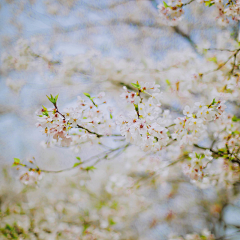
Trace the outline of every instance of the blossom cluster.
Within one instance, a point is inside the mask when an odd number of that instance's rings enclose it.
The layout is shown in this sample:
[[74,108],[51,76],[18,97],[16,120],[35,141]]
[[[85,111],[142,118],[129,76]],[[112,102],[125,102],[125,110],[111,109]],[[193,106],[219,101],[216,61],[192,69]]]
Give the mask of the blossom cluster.
[[191,158],[190,163],[184,165],[183,168],[184,173],[190,177],[192,179],[196,180],[203,179],[204,175],[205,177],[204,170],[208,164],[213,159],[212,154],[210,151],[211,150],[206,150],[203,154],[199,154],[195,152],[189,154],[190,160]]
[[[229,20],[228,17],[232,17],[232,20],[239,21],[240,17],[240,1],[238,0],[234,1],[228,1],[228,3],[224,5],[224,2],[221,0],[208,0],[210,1],[197,0],[198,3],[205,3],[205,5],[209,7],[213,6],[215,7],[217,11],[217,15],[216,19],[218,19],[225,23],[229,24]],[[169,25],[177,25],[178,23],[182,18],[184,13],[183,6],[185,6],[193,2],[194,1],[190,1],[186,3],[184,3],[180,0],[176,1],[169,0],[168,3],[164,2],[163,3],[158,5],[159,12],[159,16],[161,17],[163,21]]]
[[[74,146],[81,143],[93,140],[101,136],[109,136],[115,128],[115,124],[112,118],[112,108],[109,108],[107,111],[102,108],[106,103],[104,99],[105,93],[101,91],[95,99],[85,92],[85,95],[89,98],[89,102],[85,101],[82,97],[78,96],[77,107],[75,108],[65,108],[61,114],[58,109],[56,105],[56,100],[54,103],[55,108],[42,108],[36,112],[38,124],[37,122],[36,126],[42,128],[42,133],[46,134],[49,138],[48,145],[51,141],[55,144],[65,147]],[[77,128],[80,130],[74,132],[73,130]]]
[[[120,115],[116,123],[120,126],[121,135],[125,136],[126,140],[141,147],[142,150],[147,151],[151,150],[154,151],[158,151],[162,149],[162,147],[166,146],[170,140],[167,127],[171,122],[170,112],[168,110],[162,111],[160,102],[161,94],[159,88],[160,86],[155,84],[154,82],[140,82],[140,84],[132,84],[139,89],[138,93],[133,92],[129,92],[125,86],[124,91],[120,96],[128,102],[132,103],[133,111],[129,113],[127,117]],[[148,99],[142,99],[141,93],[146,93],[151,95]]]
[[240,19],[240,1],[238,0],[236,0],[234,4],[231,0],[231,2],[232,3],[228,4],[228,7],[224,9],[224,11],[225,15],[230,16],[231,16],[233,20],[239,21]]
[[[201,137],[205,137],[203,133],[207,130],[207,123],[220,118],[226,107],[223,101],[214,101],[209,105],[205,105],[197,101],[192,109],[186,105],[183,111],[184,117],[179,117],[173,120],[169,110],[162,111],[160,101],[162,97],[159,88],[159,86],[154,83],[144,83],[132,85],[139,89],[137,93],[128,91],[126,87],[124,87],[124,91],[120,96],[134,107],[135,111],[134,110],[126,116],[120,115],[116,123],[121,126],[120,127],[121,134],[126,137],[126,140],[139,146],[145,151],[158,151],[169,144],[171,140],[177,140],[181,146],[182,145],[197,143]],[[144,99],[140,96],[143,92],[151,96],[147,99]],[[174,126],[174,132],[170,134],[170,127]]]
[[26,172],[20,176],[20,182],[21,182],[26,185],[34,186],[34,185],[38,184],[38,182],[42,179],[42,175],[44,175],[40,172],[31,171],[27,172]]
[[169,1],[168,4],[165,2],[162,3],[164,4],[159,4],[158,7],[159,11],[159,15],[162,19],[165,22],[170,25],[177,25],[180,20],[181,22],[182,17],[184,13],[183,7],[182,9],[183,4],[181,0],[180,0],[175,3],[175,1]]
[[208,122],[221,118],[226,107],[224,103],[224,101],[220,101],[216,102],[214,98],[212,103],[209,105],[204,105],[203,103],[197,102],[195,103],[194,107],[185,106],[183,113],[186,117],[179,117],[173,121],[175,122],[174,130],[175,130],[172,136],[173,139],[177,139],[180,143],[181,144],[189,144],[196,143],[203,137],[205,132],[207,128],[207,122]]

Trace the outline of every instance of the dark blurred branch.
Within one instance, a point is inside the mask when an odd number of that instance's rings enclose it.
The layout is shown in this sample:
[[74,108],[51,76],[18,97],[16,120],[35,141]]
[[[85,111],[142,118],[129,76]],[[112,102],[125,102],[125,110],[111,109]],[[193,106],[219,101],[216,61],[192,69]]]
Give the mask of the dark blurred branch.
[[[146,22],[142,22],[137,20],[129,19],[111,19],[113,20],[93,23],[83,23],[70,26],[66,27],[61,27],[60,29],[65,32],[70,32],[77,31],[88,28],[93,28],[102,27],[113,26],[126,25],[142,27],[157,29],[168,28],[165,26],[163,26],[156,22],[152,23]],[[178,26],[173,26],[175,27],[171,27],[174,31],[177,34],[187,41],[196,53],[199,54],[198,50],[197,52],[197,47],[195,43],[188,34],[184,33]]]
[[197,46],[191,38],[191,37],[182,31],[178,26],[175,26],[171,28],[176,32],[174,33],[176,33],[186,40],[191,46],[196,53],[200,55],[200,54],[197,50]]

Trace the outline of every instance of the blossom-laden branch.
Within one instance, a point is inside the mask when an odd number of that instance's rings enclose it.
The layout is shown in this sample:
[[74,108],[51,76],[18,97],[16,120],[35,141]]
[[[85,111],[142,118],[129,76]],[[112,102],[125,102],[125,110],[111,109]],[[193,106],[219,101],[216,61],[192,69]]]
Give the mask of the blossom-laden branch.
[[[185,106],[183,113],[184,117],[178,117],[173,120],[169,110],[162,111],[161,106],[162,95],[160,91],[160,86],[152,82],[139,82],[131,84],[136,91],[130,91],[125,87],[123,87],[124,91],[120,96],[128,104],[132,105],[133,109],[127,116],[121,115],[113,122],[112,109],[102,109],[101,107],[106,105],[106,101],[103,99],[105,94],[101,92],[96,98],[87,93],[83,94],[91,101],[87,102],[78,96],[78,107],[66,109],[62,112],[59,111],[57,104],[58,95],[54,97],[51,94],[48,98],[54,106],[53,110],[44,107],[36,113],[38,117],[38,122],[37,126],[41,127],[43,132],[52,140],[48,142],[63,147],[75,147],[83,143],[108,136],[123,136],[129,144],[113,149],[109,149],[99,155],[92,157],[97,160],[93,165],[82,169],[89,170],[94,169],[94,165],[98,163],[101,159],[107,158],[109,154],[114,153],[119,154],[118,150],[127,148],[130,143],[140,147],[143,151],[150,152],[155,152],[160,151],[176,143],[182,147],[189,145],[193,147],[199,146],[198,143],[207,131],[207,126],[214,121],[218,124],[222,124],[222,119],[227,116],[224,113],[226,106],[223,101],[213,99],[211,103],[206,105],[200,102],[196,102],[193,107]],[[239,161],[237,156],[240,148],[236,151],[231,149],[235,144],[233,138],[237,136],[236,130],[232,136],[227,137],[229,142],[225,143],[227,147],[227,153],[220,149],[216,152],[213,151],[213,145],[209,150],[202,148],[205,152],[188,154],[191,162],[185,164],[184,173],[194,180],[200,180],[209,175],[206,170],[213,158],[222,158],[234,164]],[[57,172],[67,171],[94,159],[91,158],[83,162],[79,158],[79,162],[75,163],[73,167],[67,169],[55,171],[42,170],[35,168],[29,172],[37,172],[39,176],[41,172]],[[118,124],[120,128],[121,135],[111,133]],[[231,120],[238,126],[239,119],[234,116]],[[238,171],[236,167],[228,163],[234,171]],[[16,165],[26,166],[15,162]],[[144,93],[147,98],[142,98]],[[210,155],[214,153],[213,157]]]
[[[105,105],[107,101],[103,100],[105,93],[102,92],[97,96],[96,101],[95,97],[91,97],[88,93],[84,93],[90,100],[90,102],[86,102],[80,97],[78,97],[78,107],[74,109],[72,108],[66,109],[62,112],[60,112],[57,105],[57,101],[58,95],[55,97],[52,96],[48,97],[54,106],[54,109],[48,109],[44,107],[36,113],[38,117],[38,122],[37,126],[42,127],[43,131],[47,136],[51,137],[52,144],[59,145],[63,147],[75,146],[79,143],[87,141],[91,141],[96,138],[109,137],[117,137],[121,135],[111,133],[115,128],[115,122],[114,124],[112,113],[113,109],[109,106],[108,110],[100,108]],[[78,128],[80,130],[77,132],[73,130]],[[99,102],[98,105],[95,101]]]

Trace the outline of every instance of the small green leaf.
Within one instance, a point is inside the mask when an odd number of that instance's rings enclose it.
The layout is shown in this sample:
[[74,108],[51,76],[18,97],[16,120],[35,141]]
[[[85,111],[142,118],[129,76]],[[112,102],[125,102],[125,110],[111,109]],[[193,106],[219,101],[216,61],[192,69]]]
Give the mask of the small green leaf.
[[204,49],[206,48],[202,49],[204,55],[205,54],[208,52],[208,49]]
[[110,119],[114,118],[113,117],[111,113],[110,114]]
[[84,170],[88,172],[88,171],[92,171],[96,169],[94,166],[89,166],[87,167],[82,169]]
[[111,204],[111,208],[115,209],[116,211],[118,207],[118,202],[117,201],[113,201],[112,206]]
[[198,158],[199,160],[200,156],[200,155],[196,153],[195,152],[196,158]]
[[215,97],[210,105],[208,105],[209,108],[216,103],[217,103],[215,99]]
[[220,148],[222,149],[218,149],[218,152],[226,152],[226,149],[224,148]]
[[20,163],[20,159],[16,158],[14,158],[14,164],[13,162],[12,167],[18,166]]
[[77,160],[81,161],[81,158],[80,157],[76,157]]
[[50,97],[46,95],[50,102],[51,102],[51,98]]
[[115,222],[114,222],[112,218],[109,218],[109,224],[111,225],[115,225],[117,223]]
[[55,96],[55,102],[57,102],[57,101],[59,94]]
[[240,121],[240,118],[239,118],[234,115],[232,118],[232,121],[235,122]]
[[217,60],[216,55],[215,57],[209,58],[206,60],[211,61],[217,63]]
[[209,1],[205,1],[205,6],[211,7],[211,6],[215,4],[215,3],[210,0]]
[[166,78],[166,82],[168,86],[171,86],[171,82],[167,79]]
[[134,104],[135,109],[138,113],[138,105],[136,104]]
[[59,93],[56,97],[55,96],[54,98],[52,94],[50,94],[50,97],[46,95],[50,102],[52,102],[55,106],[58,98]]
[[139,84],[131,83],[131,85],[138,89],[141,89],[141,86]]
[[74,168],[82,164],[82,162],[78,162],[74,164],[73,167]]
[[85,231],[88,230],[86,229],[90,227],[90,224],[86,222],[84,222],[83,225],[83,229],[82,233],[85,234]]
[[16,158],[14,158],[14,163],[20,163],[20,159]]
[[167,3],[164,1],[163,0],[163,4],[165,8],[168,8],[169,7]]
[[91,98],[91,97],[89,93],[82,93],[89,98]]

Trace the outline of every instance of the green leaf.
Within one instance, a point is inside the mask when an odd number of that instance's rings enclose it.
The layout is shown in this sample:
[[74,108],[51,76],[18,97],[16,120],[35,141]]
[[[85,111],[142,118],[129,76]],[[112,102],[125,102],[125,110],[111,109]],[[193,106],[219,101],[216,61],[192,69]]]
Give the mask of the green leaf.
[[113,117],[111,113],[110,114],[110,119],[114,118]]
[[54,102],[54,98],[52,94],[50,94],[51,98],[51,101]]
[[163,0],[163,4],[165,8],[168,8],[169,7],[167,3],[164,1]]
[[115,222],[114,222],[112,218],[109,218],[109,224],[111,225],[115,225],[117,223]]
[[240,121],[240,118],[239,118],[234,115],[232,118],[232,121],[235,122]]
[[81,161],[81,158],[80,157],[76,157],[77,160]]
[[226,149],[224,148],[220,148],[222,149],[218,149],[218,152],[226,152]]
[[52,95],[50,96],[52,97],[47,96],[50,102],[54,104],[54,99]]
[[16,158],[14,158],[14,163],[20,163],[20,159]]
[[84,170],[88,172],[88,171],[92,171],[96,169],[94,166],[89,166],[87,167],[82,169]]
[[74,164],[73,167],[74,168],[82,164],[82,162],[78,162]]
[[52,102],[55,106],[59,95],[60,94],[56,95],[56,97],[53,97],[51,93],[50,96],[50,97],[46,95],[50,102]]
[[166,78],[166,82],[168,86],[171,86],[171,82],[167,79]]
[[50,102],[52,102],[51,98],[50,97],[46,95]]
[[141,89],[141,86],[139,84],[131,83],[132,86],[138,89]]
[[55,96],[55,103],[56,103],[58,98],[59,94]]
[[209,108],[216,103],[218,102],[215,101],[215,97],[210,105],[208,105],[208,109]]
[[208,51],[209,50],[204,48],[202,51],[203,51],[203,54],[206,54]]
[[14,164],[13,162],[12,167],[18,166],[20,163],[20,159],[16,158],[14,158]]
[[138,105],[136,104],[134,104],[135,109],[138,113]]
[[90,224],[86,222],[84,222],[83,225],[83,229],[82,233],[85,234],[85,231],[88,230],[86,229],[90,227]]
[[89,93],[82,93],[89,98],[91,98],[91,97]]
[[196,158],[198,158],[199,160],[200,156],[200,155],[196,153],[195,152]]
[[211,57],[213,58],[209,58],[206,60],[211,61],[217,63],[217,58],[215,57]]
[[215,4],[214,2],[210,1],[206,1],[205,3],[205,7],[206,6],[210,7]]
[[116,211],[118,207],[118,202],[117,201],[113,201],[112,206],[111,204],[111,208],[115,209]]
[[89,93],[82,93],[89,98],[96,107],[98,107],[98,105],[92,100],[96,97],[91,97]]

